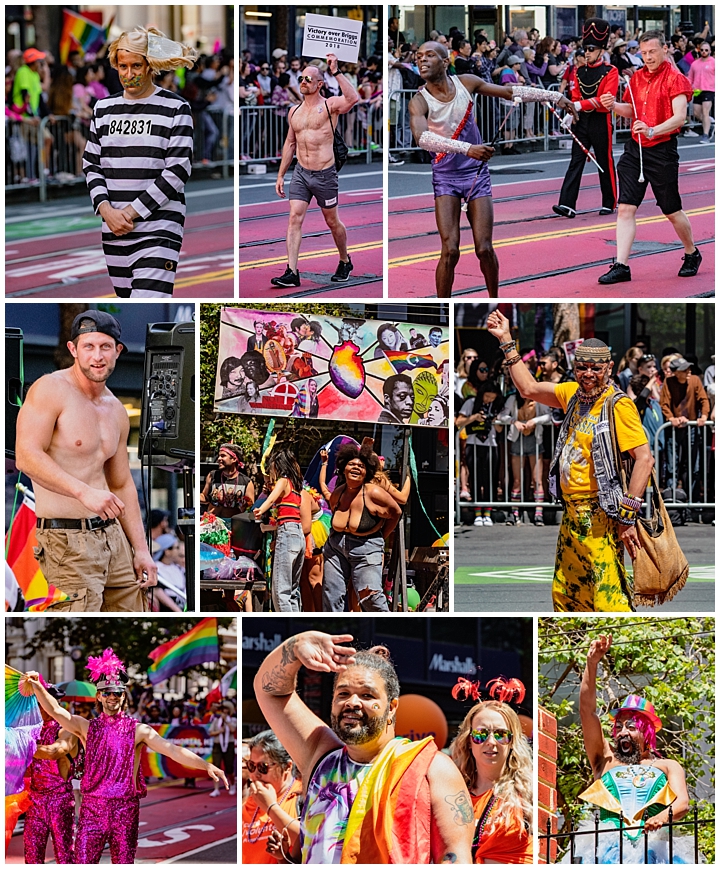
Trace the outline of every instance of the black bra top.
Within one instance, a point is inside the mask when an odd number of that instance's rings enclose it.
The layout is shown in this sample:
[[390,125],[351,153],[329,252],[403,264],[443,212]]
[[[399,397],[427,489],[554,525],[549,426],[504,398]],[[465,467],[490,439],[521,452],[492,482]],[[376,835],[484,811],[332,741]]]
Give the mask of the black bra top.
[[[348,521],[344,530],[351,533],[362,535],[372,530],[382,521],[381,518],[371,513],[366,505],[365,498],[365,486],[363,485],[362,489],[363,505],[363,509],[359,523],[355,532],[350,532],[349,525],[349,515],[350,511],[348,509]],[[339,499],[336,507],[334,512],[339,508]]]

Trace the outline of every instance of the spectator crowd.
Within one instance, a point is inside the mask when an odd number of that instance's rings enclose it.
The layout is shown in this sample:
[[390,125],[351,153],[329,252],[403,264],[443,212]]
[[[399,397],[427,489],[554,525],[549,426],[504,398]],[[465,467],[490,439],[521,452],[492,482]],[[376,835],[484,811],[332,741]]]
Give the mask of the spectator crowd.
[[[321,94],[326,98],[340,95],[340,86],[323,59],[308,60],[297,56],[290,57],[284,48],[279,47],[273,50],[269,59],[256,56],[249,50],[242,50],[238,86],[241,123],[241,160],[279,159],[288,128],[288,115],[302,100],[299,84],[299,77],[307,66],[315,66],[322,72],[324,81]],[[366,58],[360,57],[356,64],[340,62],[339,69],[358,92],[359,100],[355,109],[338,119],[339,129],[350,151],[380,150],[382,141],[382,125],[381,120],[383,93],[382,64],[380,56],[372,55]]]
[[[534,502],[535,509],[527,511],[528,520],[542,526],[556,511],[547,509],[549,500],[547,474],[555,449],[556,434],[564,418],[563,412],[522,398],[515,389],[502,352],[480,353],[471,346],[463,347],[455,373],[455,422],[459,437],[459,502],[478,503],[473,510],[463,510],[464,519],[478,526],[490,526],[499,521],[512,526],[522,524],[525,510],[512,502]],[[714,511],[682,507],[683,503],[701,504],[714,502],[714,441],[712,432],[704,431],[705,423],[715,419],[715,356],[703,372],[695,356],[668,345],[656,356],[646,342],[640,340],[628,348],[613,371],[615,385],[633,399],[654,453],[657,436],[656,471],[664,499],[678,505],[669,510],[674,525],[692,521],[714,522]],[[522,362],[538,381],[558,383],[576,380],[564,349],[553,345],[547,349],[521,348]],[[504,502],[499,510],[491,502]]]
[[[58,184],[85,183],[82,167],[82,157],[89,131],[93,108],[97,100],[122,91],[117,72],[102,51],[96,58],[71,50],[64,65],[49,51],[33,47],[23,51],[12,49],[7,52],[5,76],[6,98],[6,185],[38,185],[41,171],[48,182]],[[191,106],[195,127],[194,162],[210,166],[224,155],[233,155],[233,117],[235,109],[234,61],[231,50],[223,49],[211,55],[201,55],[192,70],[180,69],[159,74],[154,78],[157,86],[181,94]],[[39,159],[38,149],[42,149],[42,164]]]
[[[483,28],[467,35],[455,26],[446,34],[433,29],[427,39],[443,44],[449,53],[449,74],[474,74],[490,84],[538,86],[544,89],[555,88],[566,94],[578,68],[586,64],[581,36],[542,37],[536,28],[528,30],[517,29],[496,42]],[[702,136],[702,141],[710,141],[714,132],[714,38],[707,23],[702,32],[690,33],[684,21],[670,38],[667,57],[689,78],[694,89],[693,120],[685,129],[684,136]],[[392,97],[399,91],[416,91],[422,84],[416,61],[417,42],[407,42],[396,18],[390,18],[388,39],[391,149],[413,148],[407,113],[407,100]],[[632,76],[643,64],[639,45],[640,29],[630,36],[620,25],[612,25],[608,47],[603,56],[603,62],[617,67],[620,74],[621,87],[625,87],[625,76]],[[537,139],[544,134],[544,117],[532,104],[525,104],[506,124],[502,154],[517,154],[516,141]],[[483,101],[479,119],[486,141],[491,140],[505,111],[500,111],[497,99]],[[555,119],[551,117],[549,135],[558,136],[562,134]],[[400,163],[400,157],[391,153],[390,163]]]

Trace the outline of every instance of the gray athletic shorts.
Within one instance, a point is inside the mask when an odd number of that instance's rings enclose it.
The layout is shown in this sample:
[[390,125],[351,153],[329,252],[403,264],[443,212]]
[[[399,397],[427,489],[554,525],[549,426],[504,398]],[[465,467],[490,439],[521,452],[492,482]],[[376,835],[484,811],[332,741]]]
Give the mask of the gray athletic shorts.
[[289,200],[298,199],[310,203],[314,196],[320,208],[332,208],[338,206],[338,175],[335,166],[316,171],[306,169],[296,162],[289,190]]

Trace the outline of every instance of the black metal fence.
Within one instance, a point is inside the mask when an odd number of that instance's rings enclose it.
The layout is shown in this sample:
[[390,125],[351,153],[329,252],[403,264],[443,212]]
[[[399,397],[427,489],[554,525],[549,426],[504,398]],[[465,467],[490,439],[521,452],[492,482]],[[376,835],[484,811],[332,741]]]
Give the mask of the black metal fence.
[[[580,863],[581,859],[576,856],[576,840],[582,837],[594,836],[594,860],[588,862],[597,863],[600,836],[607,837],[614,834],[613,830],[600,825],[599,812],[595,812],[595,822],[594,829],[552,833],[552,820],[548,818],[546,826],[546,833],[538,835],[540,857],[548,864],[561,861],[552,860],[552,841],[557,843],[558,851],[564,855],[561,862],[567,862],[568,855],[570,863]],[[682,828],[691,828],[691,834],[693,839],[694,863],[701,863],[699,840],[700,827],[714,823],[714,818],[699,819],[699,810],[696,805],[692,811],[692,817],[677,821],[673,820],[672,806],[668,811],[668,823],[661,828],[668,830],[668,863],[674,863],[674,839]],[[624,834],[643,829],[644,863],[648,864],[649,848],[649,832],[641,826],[632,827],[625,825],[621,816],[617,830],[619,855],[618,863],[623,864]]]

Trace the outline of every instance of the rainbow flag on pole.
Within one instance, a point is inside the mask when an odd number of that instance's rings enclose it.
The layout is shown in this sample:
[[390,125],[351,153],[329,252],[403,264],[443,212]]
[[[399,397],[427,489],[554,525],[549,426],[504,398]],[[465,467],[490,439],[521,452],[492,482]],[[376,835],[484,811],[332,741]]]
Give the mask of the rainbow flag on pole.
[[219,644],[217,632],[217,618],[204,618],[193,628],[185,634],[158,647],[149,656],[154,662],[148,669],[148,677],[153,686],[188,668],[205,663],[219,661]]
[[60,42],[60,60],[62,64],[66,64],[70,51],[76,50],[86,54],[90,53],[95,54],[103,47],[107,40],[110,25],[104,27],[79,14],[63,8],[63,24]]
[[36,516],[33,501],[26,493],[21,505],[15,516],[6,536],[6,560],[16,579],[24,597],[26,611],[35,612],[43,611],[52,604],[68,601],[68,595],[47,582],[34,555],[33,548],[38,545],[35,532],[36,524]]

